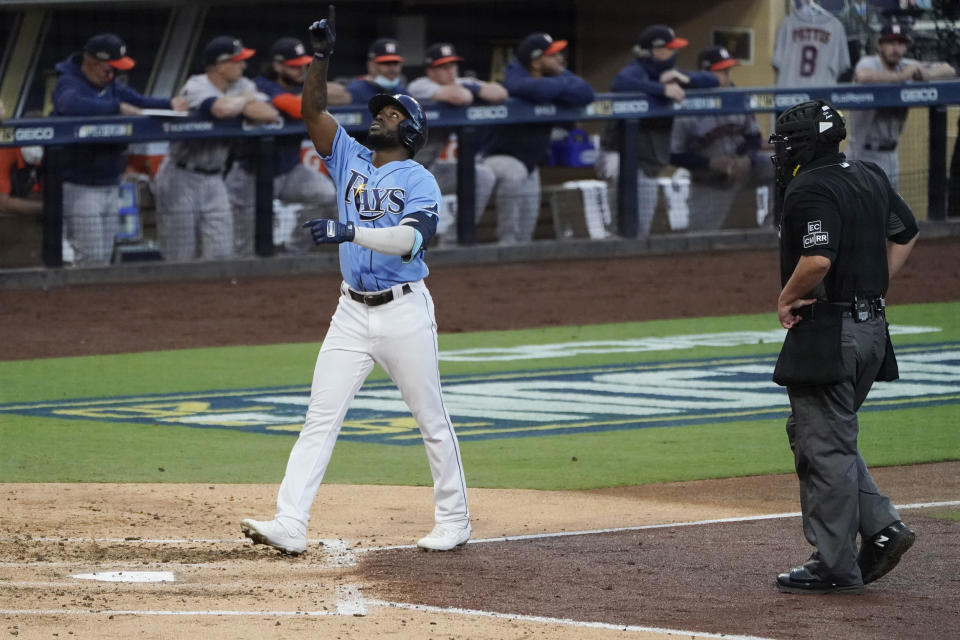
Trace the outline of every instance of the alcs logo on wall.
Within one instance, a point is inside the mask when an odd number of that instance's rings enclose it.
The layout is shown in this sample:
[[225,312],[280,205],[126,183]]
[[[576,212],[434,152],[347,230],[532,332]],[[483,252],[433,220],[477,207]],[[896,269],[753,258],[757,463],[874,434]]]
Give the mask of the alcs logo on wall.
[[75,133],[75,137],[84,139],[95,138],[130,137],[133,133],[133,124],[125,123],[127,124],[98,124],[82,125],[76,128]]
[[[527,371],[444,378],[445,399],[461,441],[719,423],[763,419],[784,419],[790,411],[786,392],[771,381],[775,355],[623,365]],[[306,386],[296,387],[203,392],[120,398],[82,399],[59,402],[0,405],[0,414],[150,425],[222,429],[264,433],[296,434],[301,426],[310,394]],[[960,403],[960,343],[899,348],[900,382],[877,384],[863,410],[875,411]],[[394,384],[386,381],[365,384],[352,403],[340,435],[342,439],[403,445],[420,443],[420,433]]]

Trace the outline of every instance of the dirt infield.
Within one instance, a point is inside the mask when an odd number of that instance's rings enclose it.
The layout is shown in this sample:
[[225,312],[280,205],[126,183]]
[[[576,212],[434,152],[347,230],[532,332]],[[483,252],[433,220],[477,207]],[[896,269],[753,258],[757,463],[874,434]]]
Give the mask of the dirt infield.
[[[802,561],[809,552],[797,518],[750,519],[798,511],[795,477],[777,476],[573,492],[469,490],[476,542],[453,554],[424,554],[406,547],[431,528],[432,496],[428,488],[323,486],[315,504],[309,553],[293,560],[241,540],[238,520],[272,514],[276,485],[5,485],[0,520],[0,621],[7,636],[22,638],[376,638],[662,638],[665,629],[774,638],[948,637],[956,633],[960,524],[933,519],[930,510],[907,510],[903,515],[918,529],[918,542],[897,571],[856,597],[785,596],[771,586],[776,573]],[[327,274],[266,280],[87,286],[48,291],[0,290],[1,360],[192,347],[320,340],[336,301],[337,276]],[[768,250],[709,254],[435,269],[428,281],[437,304],[441,332],[470,331],[771,311],[778,291],[776,255]],[[889,296],[892,304],[960,299],[960,239],[922,242]],[[960,461],[874,470],[879,485],[899,504],[960,499]],[[173,572],[172,581],[155,583],[93,581],[74,577],[82,573]],[[725,518],[742,521],[568,536],[530,537],[564,532],[685,523]]]
[[[883,628],[889,638],[950,637],[960,591],[953,569],[960,559],[960,524],[923,517],[928,511],[903,511],[920,536],[899,569],[860,596],[811,597],[779,595],[771,584],[775,574],[808,554],[797,517],[755,521],[750,516],[796,511],[796,479],[784,475],[571,492],[470,489],[475,542],[452,554],[425,554],[408,546],[430,527],[431,490],[423,487],[323,486],[316,501],[307,554],[292,559],[239,538],[239,518],[272,513],[276,485],[5,485],[4,516],[0,541],[0,616],[5,630],[22,638],[78,637],[83,638],[286,638],[297,636],[356,638],[653,638],[655,628],[776,638],[833,637],[874,639]],[[877,482],[900,504],[960,497],[960,462],[876,469]],[[173,572],[173,583],[96,582],[73,577],[92,572]],[[694,522],[721,518],[744,519],[738,522],[663,527],[557,538],[556,533]]]

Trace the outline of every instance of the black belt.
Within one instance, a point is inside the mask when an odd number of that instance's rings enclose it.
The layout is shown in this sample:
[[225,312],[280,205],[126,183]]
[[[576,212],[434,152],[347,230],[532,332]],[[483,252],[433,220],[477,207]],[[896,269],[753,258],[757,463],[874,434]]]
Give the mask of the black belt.
[[873,298],[859,299],[853,302],[831,302],[831,304],[838,305],[845,307],[840,315],[845,318],[852,318],[859,322],[863,322],[883,315],[885,308],[885,299],[882,297]]
[[223,170],[222,168],[216,169],[211,169],[193,166],[183,162],[179,162],[175,164],[179,168],[204,175],[218,175],[222,174]]
[[[394,300],[394,293],[392,289],[376,293],[365,293],[356,291],[347,287],[347,292],[353,300],[371,307],[379,306],[390,302]],[[404,284],[401,289],[402,293],[401,295],[405,295],[412,292],[410,284]]]
[[869,143],[864,145],[863,149],[870,150],[874,150],[883,152],[894,151],[897,147],[897,142],[881,144],[874,145]]

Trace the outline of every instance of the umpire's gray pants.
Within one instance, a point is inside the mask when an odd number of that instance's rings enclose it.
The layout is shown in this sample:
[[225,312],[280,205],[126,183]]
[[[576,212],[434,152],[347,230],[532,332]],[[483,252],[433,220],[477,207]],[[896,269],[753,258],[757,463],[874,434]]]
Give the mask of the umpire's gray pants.
[[186,261],[195,259],[198,253],[204,259],[227,259],[233,257],[233,218],[223,178],[219,175],[206,175],[178,167],[167,158],[163,161],[154,182],[159,244],[164,259],[168,261]]
[[[300,225],[312,218],[321,217],[338,219],[336,203],[336,187],[329,177],[303,164],[296,164],[291,171],[274,177],[273,186],[273,197],[284,202],[301,203],[305,205],[298,215],[298,224],[286,249],[301,253],[315,247],[310,233],[300,230]],[[234,218],[234,240],[236,256],[253,256],[255,215],[256,177],[236,163],[227,174],[225,182]]]
[[855,323],[853,319],[843,319],[840,357],[848,374],[846,379],[835,385],[787,387],[792,413],[787,421],[786,428],[800,485],[800,497],[804,535],[817,550],[805,566],[821,579],[833,578],[840,583],[859,583],[862,578],[857,563],[857,533],[867,539],[900,518],[888,498],[880,493],[858,450],[858,410],[869,392],[883,359],[886,342],[886,322],[881,316],[862,323]]
[[75,253],[74,264],[79,266],[108,265],[112,257],[115,237],[119,229],[119,206],[118,185],[90,186],[64,182],[62,186],[64,227],[64,237],[72,246]]
[[529,173],[523,162],[513,156],[505,155],[492,155],[483,159],[482,164],[490,170],[495,177],[495,197],[497,216],[497,236],[501,244],[509,244],[526,243],[532,241],[540,208],[540,176],[538,167]]

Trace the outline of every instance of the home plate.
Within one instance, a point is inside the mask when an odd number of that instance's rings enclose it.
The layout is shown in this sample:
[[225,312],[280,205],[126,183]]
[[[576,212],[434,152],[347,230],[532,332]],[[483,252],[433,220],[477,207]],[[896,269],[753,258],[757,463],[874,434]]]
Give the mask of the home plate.
[[69,576],[78,579],[111,582],[132,582],[139,583],[162,582],[176,582],[175,573],[167,571],[119,571],[115,572],[103,572],[80,574]]

